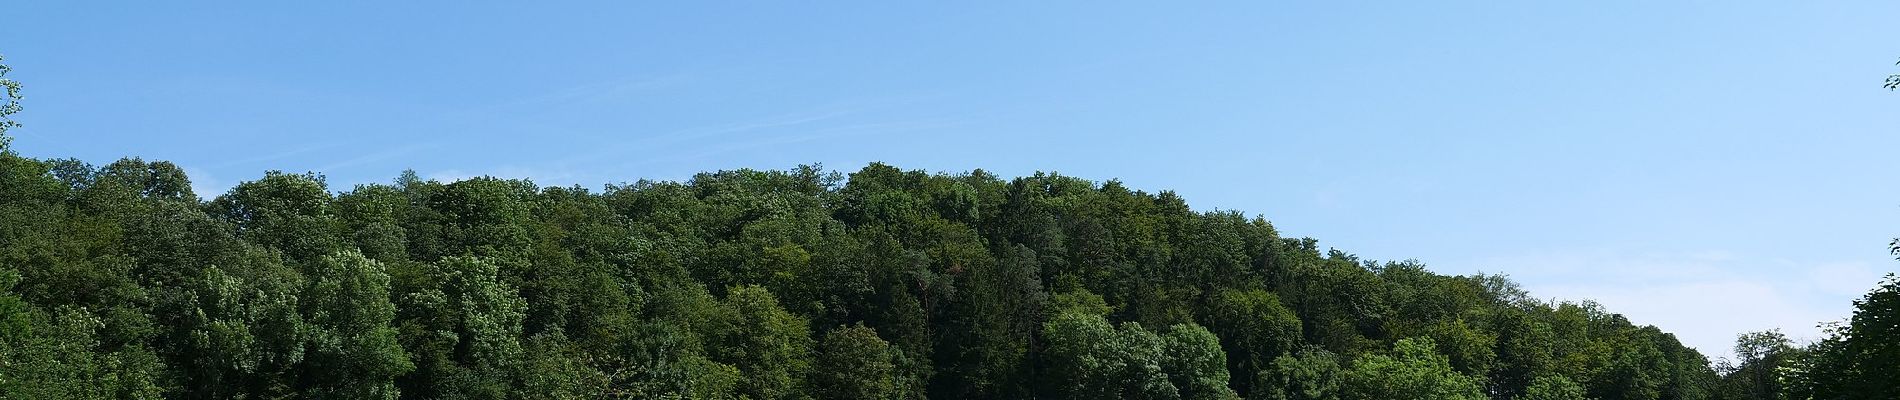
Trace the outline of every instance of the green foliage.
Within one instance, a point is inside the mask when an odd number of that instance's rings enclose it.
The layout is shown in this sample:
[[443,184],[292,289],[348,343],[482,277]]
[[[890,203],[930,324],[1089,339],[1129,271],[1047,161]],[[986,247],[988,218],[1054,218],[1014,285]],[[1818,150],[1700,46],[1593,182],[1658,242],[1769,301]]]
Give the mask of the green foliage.
[[1340,360],[1332,353],[1317,347],[1307,347],[1295,353],[1283,354],[1275,358],[1268,368],[1257,373],[1253,385],[1255,392],[1250,395],[1249,399],[1294,400],[1336,400],[1340,398],[1343,373]]
[[1734,349],[1737,359],[1732,371],[1726,371],[1726,385],[1733,395],[1748,399],[1776,399],[1787,390],[1783,387],[1788,378],[1782,375],[1787,372],[1796,350],[1791,341],[1777,330],[1744,333],[1738,336]]
[[297,287],[294,276],[284,276],[281,267],[274,264],[253,264],[237,270],[250,273],[242,277],[219,267],[206,268],[187,288],[181,306],[186,313],[174,338],[182,346],[173,357],[187,361],[184,368],[188,383],[184,390],[192,396],[211,398],[284,395],[291,391],[296,366],[303,361],[308,327],[298,312]]
[[375,398],[390,399],[398,396],[393,379],[414,369],[406,351],[401,347],[393,324],[396,313],[389,289],[390,279],[383,265],[353,250],[325,257],[313,264],[306,274],[308,282],[303,291],[301,309],[308,319],[307,354],[300,391],[310,396],[366,399]]
[[1200,326],[1191,324],[1176,324],[1162,334],[1164,360],[1161,366],[1163,371],[1167,371],[1173,386],[1179,390],[1182,400],[1213,400],[1238,399],[1237,393],[1229,387],[1230,376],[1227,366],[1227,358],[1221,347],[1217,335]]
[[426,279],[434,285],[402,295],[399,334],[416,361],[416,370],[397,379],[403,393],[424,397],[481,398],[503,398],[514,383],[522,357],[521,328],[526,306],[514,289],[499,281],[497,265],[486,259],[458,255],[428,265]]
[[1435,343],[1425,338],[1409,338],[1398,341],[1394,346],[1391,354],[1368,354],[1354,361],[1351,369],[1346,372],[1342,385],[1347,398],[1386,399],[1408,398],[1417,399],[1483,399],[1477,379],[1453,371],[1446,357],[1435,352]]
[[897,378],[894,360],[896,354],[887,342],[877,336],[876,331],[862,325],[841,326],[828,331],[820,342],[811,380],[813,396],[820,399],[886,399],[895,397],[897,393]]
[[1045,355],[1052,384],[1045,388],[1051,397],[1074,398],[1207,399],[1233,399],[1238,397],[1228,385],[1225,354],[1220,350],[1218,338],[1204,328],[1191,324],[1175,325],[1159,335],[1132,322],[1114,328],[1103,316],[1072,311],[1059,314],[1044,325],[1043,336],[1048,345]]
[[63,307],[51,313],[40,311],[10,291],[19,281],[19,274],[0,268],[0,396],[28,398],[112,398],[157,399],[161,394],[162,364],[148,349],[138,348],[113,349],[101,342],[100,334],[106,322],[83,308]]
[[329,254],[337,245],[339,227],[330,209],[333,201],[322,176],[312,174],[292,175],[270,170],[262,180],[241,183],[208,204],[212,213],[234,224],[240,236],[252,243],[280,251],[293,260],[311,260]]
[[1049,366],[1051,397],[1076,398],[1117,398],[1168,399],[1179,398],[1180,394],[1163,368],[1165,354],[1160,337],[1134,323],[1123,324],[1118,330],[1102,317],[1072,312],[1057,315],[1044,325],[1043,335],[1048,344],[1045,356]]
[[1077,313],[1085,315],[1101,316],[1105,317],[1113,311],[1105,302],[1102,297],[1086,290],[1078,290],[1054,295],[1051,299],[1050,311],[1057,315],[1065,313]]
[[741,286],[730,289],[722,305],[723,311],[720,320],[715,320],[709,334],[708,353],[714,361],[736,366],[745,379],[739,383],[739,393],[755,399],[773,399],[796,398],[805,388],[805,381],[811,361],[811,338],[807,321],[783,310],[772,295],[759,286]]
[[1247,378],[1235,384],[1241,393],[1260,398],[1259,393],[1273,392],[1275,386],[1268,382],[1256,381],[1273,368],[1275,360],[1292,352],[1301,342],[1301,323],[1297,316],[1282,304],[1277,296],[1260,289],[1248,290],[1223,290],[1214,296],[1209,316],[1205,320],[1207,325],[1224,340],[1221,344],[1228,356],[1230,370],[1239,376]]
[[1584,389],[1576,383],[1562,376],[1543,376],[1534,379],[1524,394],[1516,398],[1520,400],[1586,400]]

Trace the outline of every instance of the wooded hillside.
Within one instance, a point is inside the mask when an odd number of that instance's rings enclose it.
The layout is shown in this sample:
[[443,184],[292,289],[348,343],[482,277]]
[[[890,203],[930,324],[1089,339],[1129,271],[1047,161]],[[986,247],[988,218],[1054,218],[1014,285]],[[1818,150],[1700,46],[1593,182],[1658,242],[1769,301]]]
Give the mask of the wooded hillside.
[[1540,302],[1501,276],[1442,276],[1415,262],[1375,262],[1277,231],[1267,220],[1232,211],[1195,211],[1179,196],[1053,174],[1006,179],[983,172],[934,174],[875,163],[845,177],[811,165],[785,171],[736,170],[701,174],[685,182],[642,181],[595,191],[488,177],[440,183],[406,173],[393,182],[332,191],[321,176],[272,172],[207,200],[192,192],[185,173],[171,163],[127,159],[97,168],[78,161],[27,159],[8,151],[0,163],[0,240],[0,339],[7,343],[0,389],[17,397],[414,398],[684,397],[689,398],[1526,398],[1691,399],[1708,397],[1721,382],[1706,358],[1655,327],[1637,325],[1594,304]]

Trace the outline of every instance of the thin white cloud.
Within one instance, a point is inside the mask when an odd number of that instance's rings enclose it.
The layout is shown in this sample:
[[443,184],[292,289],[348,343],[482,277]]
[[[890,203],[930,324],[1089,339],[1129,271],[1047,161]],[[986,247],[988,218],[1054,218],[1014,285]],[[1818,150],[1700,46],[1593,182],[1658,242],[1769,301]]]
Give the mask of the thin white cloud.
[[454,182],[482,175],[469,173],[464,171],[453,169],[430,172],[423,175],[423,179],[444,182]]
[[511,98],[498,103],[449,113],[445,117],[449,119],[459,120],[491,115],[509,113],[519,113],[522,109],[543,108],[575,104],[596,102],[637,92],[676,84],[688,80],[689,75],[681,73],[657,76],[631,76],[594,82],[551,91],[537,95]]
[[1883,273],[1873,268],[1865,262],[1840,262],[1817,265],[1807,269],[1807,277],[1806,284],[1815,291],[1836,296],[1859,297],[1874,288]]
[[395,158],[413,153],[420,150],[432,146],[428,144],[412,144],[398,147],[361,155],[351,158],[330,163],[316,168],[315,171],[323,173],[344,169]]
[[751,122],[724,124],[678,130],[658,135],[634,138],[607,146],[602,146],[595,151],[582,155],[567,158],[560,162],[566,164],[586,163],[606,159],[625,156],[636,150],[649,150],[688,141],[709,142],[716,138],[739,135],[816,123],[852,114],[856,110],[848,109],[786,114]]
[[1796,339],[1810,339],[1819,335],[1814,326],[1819,321],[1833,318],[1828,311],[1808,307],[1787,290],[1768,283],[1744,280],[1711,280],[1707,281],[1673,282],[1644,285],[1565,284],[1528,286],[1534,295],[1570,300],[1592,299],[1604,305],[1609,311],[1622,314],[1637,324],[1654,325],[1677,336],[1678,340],[1712,358],[1732,358],[1732,345],[1737,334],[1778,328]]
[[330,144],[310,145],[287,151],[251,157],[228,160],[224,162],[212,165],[208,168],[216,168],[221,169],[230,167],[246,165],[284,159],[300,154],[337,147],[339,144]]
[[946,120],[923,120],[917,121],[859,124],[818,129],[781,135],[767,136],[725,142],[718,146],[713,146],[697,152],[680,154],[667,157],[647,158],[627,165],[632,166],[658,164],[700,159],[747,149],[775,146],[875,134],[895,134],[945,128],[959,125],[955,122]]
[[231,185],[219,180],[206,170],[201,168],[186,166],[181,166],[181,168],[186,174],[190,182],[192,190],[196,195],[202,199],[209,200],[221,195],[231,187]]

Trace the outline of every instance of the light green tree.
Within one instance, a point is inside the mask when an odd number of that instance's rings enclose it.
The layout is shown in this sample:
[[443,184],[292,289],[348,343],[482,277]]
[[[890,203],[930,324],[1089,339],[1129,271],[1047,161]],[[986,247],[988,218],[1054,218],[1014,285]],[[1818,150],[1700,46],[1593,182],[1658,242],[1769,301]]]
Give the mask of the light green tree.
[[1102,316],[1085,311],[1091,306],[1070,306],[1070,311],[1058,314],[1044,325],[1043,336],[1048,346],[1044,353],[1046,373],[1050,380],[1044,388],[1052,397],[1073,398],[1199,399],[1234,399],[1238,397],[1230,387],[1225,354],[1220,350],[1218,338],[1204,328],[1191,324],[1179,324],[1158,335],[1131,321],[1115,327]]
[[812,392],[818,399],[890,399],[896,394],[896,378],[893,361],[895,353],[888,343],[878,337],[876,331],[860,324],[835,328],[826,333],[819,343],[816,364],[821,367],[812,369]]
[[158,359],[148,349],[136,348],[114,351],[103,351],[99,333],[106,323],[84,308],[64,307],[53,313],[42,313],[10,291],[20,276],[0,267],[0,398],[60,398],[87,399],[91,398],[156,399],[161,395]]
[[707,352],[713,360],[737,367],[746,378],[738,383],[741,393],[755,399],[782,399],[799,397],[805,389],[805,381],[811,361],[811,340],[807,321],[789,313],[779,306],[775,297],[762,287],[749,285],[730,288],[721,306],[725,313],[714,332]]
[[1195,324],[1177,324],[1169,328],[1161,337],[1163,356],[1162,369],[1167,372],[1173,385],[1180,391],[1181,398],[1185,400],[1219,400],[1238,399],[1236,392],[1229,387],[1230,377],[1226,355],[1222,350],[1218,337],[1207,329]]
[[1429,338],[1409,338],[1398,341],[1394,346],[1391,354],[1369,354],[1358,359],[1347,373],[1344,385],[1349,398],[1382,399],[1394,399],[1403,398],[1427,400],[1483,399],[1478,382],[1472,378],[1458,373],[1452,369],[1448,359],[1435,351],[1436,346]]
[[1054,317],[1044,325],[1043,336],[1048,346],[1044,353],[1049,380],[1044,388],[1056,397],[1082,399],[1105,398],[1178,398],[1178,393],[1161,370],[1159,348],[1150,347],[1158,344],[1159,340],[1148,334],[1133,323],[1124,326],[1125,331],[1119,331],[1102,316],[1076,312],[1065,312]]
[[1728,373],[1726,378],[1739,395],[1747,399],[1778,399],[1784,391],[1783,382],[1787,379],[1782,375],[1788,368],[1795,350],[1790,339],[1777,330],[1749,332],[1738,335],[1733,349],[1737,357],[1735,370]]
[[1339,358],[1331,352],[1316,346],[1309,346],[1295,353],[1284,354],[1276,358],[1268,369],[1260,372],[1257,380],[1258,394],[1250,395],[1249,399],[1290,400],[1340,400],[1340,381],[1343,377]]
[[300,390],[310,396],[367,399],[393,399],[398,395],[393,378],[414,369],[405,350],[401,347],[392,324],[395,317],[395,306],[390,300],[389,289],[390,279],[383,265],[354,250],[327,256],[310,265],[306,274],[308,282],[303,291],[301,307],[309,323],[309,331],[303,381],[309,383]]
[[1524,394],[1515,399],[1521,400],[1586,400],[1585,391],[1580,385],[1560,375],[1548,375],[1535,378]]
[[403,296],[404,325],[401,329],[405,348],[414,353],[418,368],[398,382],[405,395],[438,398],[473,398],[482,399],[505,398],[515,379],[523,355],[520,337],[526,306],[516,289],[500,281],[498,267],[484,258],[455,256],[430,264],[427,280],[436,284]]

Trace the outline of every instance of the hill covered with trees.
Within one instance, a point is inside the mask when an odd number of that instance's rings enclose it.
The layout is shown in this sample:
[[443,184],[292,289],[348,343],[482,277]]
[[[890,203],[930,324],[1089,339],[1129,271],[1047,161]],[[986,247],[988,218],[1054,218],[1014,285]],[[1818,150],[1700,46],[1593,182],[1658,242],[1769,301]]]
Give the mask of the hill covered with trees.
[[875,163],[846,176],[811,165],[783,171],[734,170],[700,174],[684,182],[641,181],[597,191],[486,177],[441,183],[406,173],[392,183],[333,189],[320,175],[271,172],[217,195],[193,193],[187,176],[173,163],[129,158],[98,167],[77,160],[22,158],[0,137],[0,398],[438,398],[953,399],[957,398],[1324,399],[1606,399],[1817,398],[1894,398],[1896,285],[1891,281],[1861,302],[1862,311],[1828,340],[1796,349],[1783,338],[1746,336],[1743,363],[1720,368],[1664,331],[1630,321],[1595,304],[1539,301],[1502,276],[1443,276],[1416,262],[1375,262],[1279,232],[1268,220],[1231,211],[1196,211],[1178,195],[1052,174],[1005,179],[983,171],[937,175]]
[[1638,326],[1593,304],[1537,302],[1501,276],[1441,276],[1414,262],[1375,262],[1320,247],[1314,239],[1282,237],[1268,221],[1234,212],[1195,212],[1179,196],[1051,174],[1005,180],[987,173],[929,174],[875,163],[845,177],[810,166],[787,171],[736,170],[702,174],[686,182],[641,182],[593,191],[490,178],[437,183],[406,174],[394,182],[332,192],[321,176],[272,172],[207,201],[192,193],[185,174],[170,163],[127,159],[96,168],[74,160],[35,160],[8,152],[0,158],[1,338],[7,345],[0,390],[27,398],[168,396],[193,398],[380,397],[436,398],[645,397],[732,398],[1444,398],[1702,398],[1719,379],[1705,358],[1655,327]]

